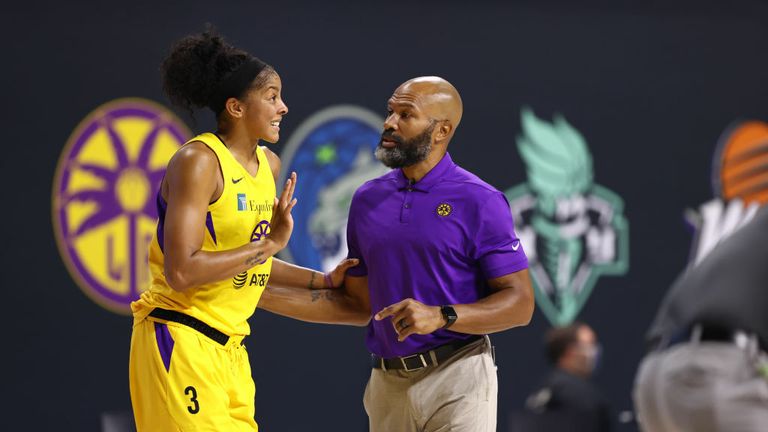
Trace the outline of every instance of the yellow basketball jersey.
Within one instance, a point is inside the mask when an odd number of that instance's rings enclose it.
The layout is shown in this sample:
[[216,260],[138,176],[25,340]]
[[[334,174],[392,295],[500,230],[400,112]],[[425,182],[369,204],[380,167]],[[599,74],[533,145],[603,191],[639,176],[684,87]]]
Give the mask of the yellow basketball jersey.
[[[231,278],[191,288],[184,293],[173,290],[168,284],[164,275],[163,232],[166,203],[158,191],[158,203],[159,221],[149,252],[149,263],[152,279],[149,288],[131,306],[136,320],[144,319],[154,307],[176,310],[199,319],[229,335],[246,335],[251,332],[247,320],[253,314],[269,278],[272,264],[272,257],[248,270]],[[259,240],[269,233],[274,199],[276,195],[275,182],[266,155],[261,147],[256,148],[259,166],[256,176],[251,176],[216,135],[211,133],[205,133],[195,137],[188,142],[201,141],[214,151],[219,160],[224,182],[223,192],[218,200],[208,206],[205,226],[200,228],[205,231],[202,251],[219,251],[237,248],[249,242]]]

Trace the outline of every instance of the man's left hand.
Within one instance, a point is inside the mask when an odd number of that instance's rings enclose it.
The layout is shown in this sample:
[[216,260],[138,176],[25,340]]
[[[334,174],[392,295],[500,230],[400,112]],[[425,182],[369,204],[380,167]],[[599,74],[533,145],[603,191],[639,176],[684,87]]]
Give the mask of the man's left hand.
[[329,275],[332,286],[327,288],[337,288],[343,285],[345,275],[347,270],[358,265],[359,264],[359,260],[355,258],[341,260],[341,262],[327,275]]
[[426,305],[414,299],[409,298],[384,308],[374,316],[375,320],[380,321],[391,316],[391,321],[400,342],[412,334],[429,334],[441,328],[445,325],[445,320],[442,314],[439,306],[432,306]]

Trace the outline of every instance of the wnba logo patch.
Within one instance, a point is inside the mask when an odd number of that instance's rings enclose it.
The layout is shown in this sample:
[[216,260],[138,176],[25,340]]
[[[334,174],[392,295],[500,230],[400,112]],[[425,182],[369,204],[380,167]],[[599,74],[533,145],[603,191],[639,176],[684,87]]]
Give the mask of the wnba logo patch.
[[747,222],[752,219],[759,207],[768,202],[768,123],[757,121],[745,121],[732,124],[719,138],[712,166],[712,185],[715,198],[699,206],[697,210],[687,209],[686,218],[695,231],[694,240],[690,256],[690,263],[694,264],[699,262],[723,240]]
[[281,156],[283,167],[279,184],[284,184],[287,174],[294,171],[310,181],[299,182],[295,195],[300,204],[293,209],[295,227],[288,245],[279,255],[301,266],[330,270],[347,255],[346,228],[349,209],[354,191],[366,181],[384,174],[390,170],[374,159],[373,154],[382,134],[383,119],[370,111],[356,106],[334,106],[316,113],[302,123],[290,138]]
[[52,199],[53,222],[58,248],[71,275],[85,293],[100,305],[119,313],[130,313],[129,305],[148,286],[150,273],[147,262],[148,247],[156,228],[157,213],[154,196],[159,188],[169,159],[190,135],[188,129],[174,114],[158,104],[142,99],[119,99],[99,107],[85,118],[71,135],[60,157],[54,179]]

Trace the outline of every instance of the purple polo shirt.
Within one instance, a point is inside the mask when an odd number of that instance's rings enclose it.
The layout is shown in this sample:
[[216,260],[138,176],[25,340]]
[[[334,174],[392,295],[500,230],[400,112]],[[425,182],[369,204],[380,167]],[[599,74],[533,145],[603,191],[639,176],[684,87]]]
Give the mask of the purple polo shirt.
[[[399,168],[364,184],[356,192],[351,203],[347,231],[349,258],[359,258],[361,264],[347,271],[350,276],[368,276],[371,309],[374,314],[385,307],[410,297],[428,305],[461,304],[473,303],[490,294],[486,281],[527,268],[528,262],[520,242],[516,235],[509,205],[503,194],[474,175],[458,166],[446,155],[421,181],[411,184]],[[368,326],[367,344],[369,351],[382,357],[404,356],[428,350],[448,342],[470,336],[448,330],[439,330],[429,335],[412,335],[399,343],[389,317],[381,321],[372,320]]]

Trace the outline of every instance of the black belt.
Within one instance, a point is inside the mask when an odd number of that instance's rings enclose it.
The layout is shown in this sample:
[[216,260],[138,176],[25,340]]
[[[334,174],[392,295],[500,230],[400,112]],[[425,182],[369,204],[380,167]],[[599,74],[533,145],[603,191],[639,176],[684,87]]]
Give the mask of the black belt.
[[[371,355],[372,365],[373,368],[386,370],[393,369],[403,369],[408,372],[422,369],[429,366],[438,364],[447,359],[460,349],[476,341],[483,339],[484,336],[474,335],[468,339],[458,340],[439,346],[431,350],[403,357],[385,358],[378,357],[374,354]],[[435,362],[432,354],[434,354]]]
[[175,322],[191,328],[199,332],[223,346],[227,344],[229,337],[228,335],[210,326],[204,322],[198,319],[180,312],[176,311],[159,308],[154,308],[149,314],[149,316],[163,320]]

